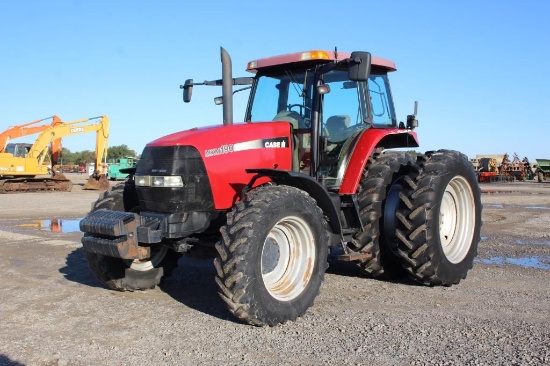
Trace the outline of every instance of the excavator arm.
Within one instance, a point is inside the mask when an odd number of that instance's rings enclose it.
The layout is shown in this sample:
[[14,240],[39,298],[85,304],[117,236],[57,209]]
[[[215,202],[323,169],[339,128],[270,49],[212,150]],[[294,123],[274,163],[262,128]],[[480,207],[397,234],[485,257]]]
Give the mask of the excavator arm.
[[[61,119],[56,115],[54,116],[30,122],[19,125],[11,126],[6,130],[0,133],[0,153],[5,152],[6,147],[9,142],[14,139],[21,137],[43,132],[49,128],[54,127],[62,123]],[[56,151],[61,151],[61,140],[55,140],[51,142],[55,147]],[[36,125],[47,120],[51,120],[51,122],[46,124]]]
[[[36,159],[42,165],[48,153],[48,149],[51,143],[56,140],[68,136],[92,132],[96,131],[96,149],[95,174],[105,174],[106,170],[102,161],[106,158],[108,146],[109,128],[109,120],[107,116],[101,116],[99,117],[87,118],[64,123],[50,128],[40,134],[30,149],[28,154],[28,158]],[[99,120],[97,123],[88,123],[88,122]]]

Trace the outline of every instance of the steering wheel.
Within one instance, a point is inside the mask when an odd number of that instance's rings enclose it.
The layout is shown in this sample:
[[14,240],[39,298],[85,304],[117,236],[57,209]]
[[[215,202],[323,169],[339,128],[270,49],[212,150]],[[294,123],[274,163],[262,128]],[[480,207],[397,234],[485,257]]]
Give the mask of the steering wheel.
[[303,118],[305,115],[304,111],[307,110],[305,109],[310,110],[310,107],[302,105],[303,104],[291,104],[289,105],[288,106],[288,110],[291,111],[292,111],[292,108],[296,108],[295,107],[299,109],[299,112],[298,112]]

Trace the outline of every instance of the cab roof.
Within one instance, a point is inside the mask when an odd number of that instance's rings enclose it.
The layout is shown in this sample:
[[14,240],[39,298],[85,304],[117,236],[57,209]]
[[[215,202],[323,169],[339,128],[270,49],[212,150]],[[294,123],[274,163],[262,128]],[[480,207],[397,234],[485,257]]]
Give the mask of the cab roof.
[[[289,64],[312,63],[325,63],[342,60],[351,56],[351,53],[320,50],[312,50],[264,58],[251,61],[247,64],[247,69],[245,70],[255,73],[261,69],[269,68]],[[388,72],[395,71],[396,69],[395,63],[389,60],[372,56],[371,63],[372,67],[382,68]]]

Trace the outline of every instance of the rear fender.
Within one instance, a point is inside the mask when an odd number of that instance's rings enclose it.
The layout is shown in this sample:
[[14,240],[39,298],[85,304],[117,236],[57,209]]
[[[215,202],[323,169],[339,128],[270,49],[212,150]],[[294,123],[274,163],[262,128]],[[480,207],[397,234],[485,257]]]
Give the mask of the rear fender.
[[291,171],[271,169],[247,169],[246,172],[256,174],[249,183],[243,190],[243,195],[253,187],[258,178],[269,177],[274,183],[284,185],[292,186],[300,189],[306,191],[309,195],[315,199],[318,205],[327,217],[331,229],[334,234],[341,235],[342,231],[339,215],[339,210],[331,198],[328,191],[310,176],[302,173]]
[[416,132],[408,130],[398,129],[378,129],[372,128],[365,131],[361,136],[354,148],[347,168],[344,175],[339,191],[339,195],[349,194],[353,194],[357,193],[358,186],[362,175],[368,160],[372,155],[376,149],[407,148],[405,147],[418,147],[419,145]]

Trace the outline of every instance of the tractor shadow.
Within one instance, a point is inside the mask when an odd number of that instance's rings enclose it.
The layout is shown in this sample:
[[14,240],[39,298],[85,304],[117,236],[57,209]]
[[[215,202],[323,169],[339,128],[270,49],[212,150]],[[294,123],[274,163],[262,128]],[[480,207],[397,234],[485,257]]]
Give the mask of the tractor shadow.
[[329,253],[328,260],[329,266],[325,273],[348,277],[363,278],[366,280],[399,284],[410,286],[417,286],[424,287],[424,286],[409,278],[405,274],[400,278],[375,278],[368,275],[362,271],[356,262],[348,262],[339,260],[337,256],[344,252],[339,248],[335,248]]
[[24,366],[24,364],[13,360],[11,359],[7,356],[3,354],[0,354],[0,365],[5,366]]
[[178,263],[178,268],[175,269],[172,275],[165,280],[159,287],[164,292],[175,300],[190,308],[205,314],[224,320],[236,323],[241,324],[227,309],[225,304],[218,294],[218,287],[215,280],[216,271],[213,262],[213,258],[200,259],[183,256]]
[[[178,266],[168,278],[159,286],[160,290],[184,305],[195,310],[220,319],[241,324],[228,310],[218,294],[218,288],[215,282],[215,270],[212,258],[202,259],[191,258],[183,256],[178,262]],[[78,248],[67,255],[64,267],[60,268],[59,271],[69,281],[96,288],[106,289],[92,274],[88,267],[83,248]]]
[[65,263],[65,267],[60,268],[59,272],[63,274],[66,280],[77,283],[85,285],[91,287],[96,287],[100,288],[104,286],[93,276],[88,267],[85,257],[83,248],[78,248],[73,251],[67,255]]
[[[229,312],[225,304],[218,294],[218,287],[215,281],[216,271],[213,262],[213,258],[195,258],[184,256],[178,261],[178,266],[168,278],[159,286],[160,290],[178,302],[197,311],[220,319],[238,324],[243,324]],[[67,255],[65,266],[58,270],[69,281],[92,287],[106,289],[91,273],[82,248],[78,248]],[[363,274],[356,263],[337,260],[338,252],[332,251],[328,257],[329,266],[327,273],[341,276],[361,278],[383,282],[388,282],[413,286],[422,286],[412,280],[405,278],[391,280],[385,279],[374,279]]]

